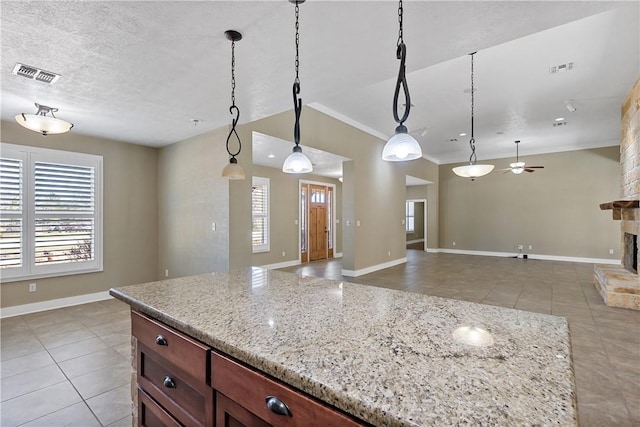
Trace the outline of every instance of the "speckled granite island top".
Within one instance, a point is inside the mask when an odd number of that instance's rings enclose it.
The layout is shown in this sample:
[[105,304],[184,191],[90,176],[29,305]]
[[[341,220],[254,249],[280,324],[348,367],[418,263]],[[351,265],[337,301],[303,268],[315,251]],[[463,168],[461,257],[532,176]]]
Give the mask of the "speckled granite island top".
[[565,318],[298,275],[252,267],[246,270],[202,275],[111,289],[111,294],[143,312],[249,365],[369,423],[382,426],[501,425],[576,425],[575,393],[567,322]]

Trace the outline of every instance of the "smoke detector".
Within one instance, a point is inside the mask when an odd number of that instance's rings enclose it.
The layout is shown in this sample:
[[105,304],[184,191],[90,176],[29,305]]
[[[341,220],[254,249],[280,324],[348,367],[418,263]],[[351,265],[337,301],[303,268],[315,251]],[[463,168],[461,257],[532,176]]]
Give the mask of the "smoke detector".
[[62,75],[55,73],[43,70],[36,67],[31,66],[19,63],[16,64],[11,74],[24,77],[29,79],[39,81],[48,84],[53,84],[57,82]]

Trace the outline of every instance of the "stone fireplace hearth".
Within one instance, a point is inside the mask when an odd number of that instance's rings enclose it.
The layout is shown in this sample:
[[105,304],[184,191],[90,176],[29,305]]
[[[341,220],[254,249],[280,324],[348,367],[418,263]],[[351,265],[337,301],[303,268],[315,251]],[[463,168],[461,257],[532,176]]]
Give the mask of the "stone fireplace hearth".
[[621,262],[620,266],[608,265],[595,265],[594,284],[608,306],[640,310],[640,277],[638,273],[638,237],[640,233],[640,85],[640,78],[635,84],[622,106],[622,136],[620,150],[621,176],[621,200],[601,204],[599,209],[612,211],[613,220],[621,220]]

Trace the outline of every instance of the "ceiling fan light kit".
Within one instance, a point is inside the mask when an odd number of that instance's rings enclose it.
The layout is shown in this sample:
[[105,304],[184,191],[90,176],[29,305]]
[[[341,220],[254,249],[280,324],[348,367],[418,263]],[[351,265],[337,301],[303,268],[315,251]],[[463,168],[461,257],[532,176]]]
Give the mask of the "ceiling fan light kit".
[[[395,121],[398,125],[395,130],[395,134],[388,140],[383,149],[382,156],[382,160],[395,162],[413,160],[422,157],[422,152],[420,144],[410,135],[404,123],[408,118],[411,106],[409,90],[407,85],[405,68],[406,54],[406,46],[403,40],[403,9],[402,0],[400,0],[398,11],[399,28],[396,57],[400,60],[400,65],[395,90],[393,101],[393,113]],[[398,113],[398,100],[401,88],[402,88],[405,100],[405,107],[404,113],[401,118]]]
[[518,175],[526,172],[530,173],[535,172],[535,169],[540,169],[545,167],[543,166],[526,166],[526,163],[519,161],[519,147],[520,139],[515,141],[517,151],[516,162],[510,163],[509,168],[502,169],[503,173],[511,172],[514,174]]
[[60,134],[68,132],[75,126],[71,123],[55,117],[54,113],[59,109],[35,103],[37,110],[36,114],[28,114],[22,113],[15,116],[16,122],[22,126],[33,131],[40,133],[44,136],[51,134]]
[[474,52],[469,54],[471,57],[471,91],[470,89],[471,97],[471,134],[470,143],[471,153],[468,165],[459,166],[452,169],[455,174],[464,178],[471,178],[471,181],[475,181],[476,178],[489,174],[494,169],[494,165],[486,164],[477,164],[477,158],[475,150],[474,125],[474,91],[475,93],[474,84],[474,55],[478,52]]
[[302,107],[302,101],[300,97],[299,62],[299,5],[306,0],[288,0],[295,5],[295,28],[296,32],[295,41],[296,48],[295,67],[295,77],[292,90],[293,94],[295,120],[294,127],[294,144],[293,151],[285,160],[282,168],[283,172],[296,174],[299,173],[309,173],[313,171],[311,160],[302,152],[300,145],[300,118]]

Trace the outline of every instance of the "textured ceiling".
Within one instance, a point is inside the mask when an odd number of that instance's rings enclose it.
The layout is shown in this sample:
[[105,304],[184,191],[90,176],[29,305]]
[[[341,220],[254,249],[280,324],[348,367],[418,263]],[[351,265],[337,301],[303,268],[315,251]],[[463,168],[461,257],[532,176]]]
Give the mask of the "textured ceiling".
[[[291,109],[291,86],[294,75],[294,7],[287,0],[275,1],[99,1],[65,2],[1,1],[1,119],[10,121],[19,112],[35,112],[34,102],[59,108],[58,116],[75,123],[74,132],[152,146],[165,145],[230,124],[230,44],[223,31],[234,28],[245,36],[236,46],[236,101],[241,111],[241,124]],[[476,50],[477,118],[476,136],[479,158],[512,156],[514,139],[522,139],[521,155],[601,145],[615,145],[619,137],[619,104],[639,73],[639,10],[637,2],[592,2],[406,1],[404,38],[408,48],[408,81],[414,107],[407,125],[416,132],[427,157],[440,163],[465,160],[468,156],[468,139],[457,134],[469,131],[469,66],[467,53]],[[302,100],[382,137],[391,134],[395,126],[390,111],[398,63],[394,55],[398,28],[396,1],[330,1],[310,0],[300,6]],[[16,61],[61,74],[62,78],[52,86],[11,75]],[[549,75],[549,66],[574,61],[576,69],[560,75]],[[559,114],[565,115],[568,125],[560,129],[551,125]],[[578,110],[571,114],[563,107],[565,99],[573,99]],[[202,120],[196,127],[190,120],[194,118]]]

